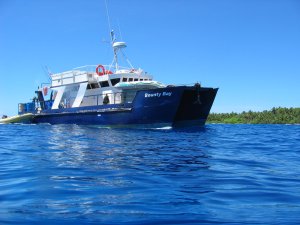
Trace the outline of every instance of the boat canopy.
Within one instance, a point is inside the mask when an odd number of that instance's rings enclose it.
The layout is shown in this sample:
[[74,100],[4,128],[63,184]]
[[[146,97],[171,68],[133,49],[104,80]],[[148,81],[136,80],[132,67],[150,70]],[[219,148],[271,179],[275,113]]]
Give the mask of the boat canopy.
[[115,85],[114,87],[119,88],[125,89],[128,88],[141,88],[145,87],[160,88],[166,87],[165,85],[156,81],[136,81],[134,82],[122,82]]

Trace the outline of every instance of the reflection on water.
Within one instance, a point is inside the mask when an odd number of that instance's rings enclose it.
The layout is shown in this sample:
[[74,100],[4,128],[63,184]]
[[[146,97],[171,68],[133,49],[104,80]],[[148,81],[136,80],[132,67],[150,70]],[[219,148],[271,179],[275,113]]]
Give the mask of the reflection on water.
[[[166,199],[174,194],[169,191],[177,187],[177,197],[173,200],[181,204],[189,204],[197,201],[193,196],[197,192],[205,192],[199,183],[196,187],[181,183],[197,177],[197,172],[209,168],[207,160],[208,156],[200,149],[185,141],[185,137],[181,139],[176,136],[169,136],[168,133],[152,130],[101,129],[91,126],[80,126],[72,125],[48,126],[44,125],[47,132],[46,144],[49,150],[42,152],[38,160],[43,162],[40,173],[48,175],[41,180],[44,185],[40,188],[47,191],[44,201],[46,208],[59,214],[68,211],[68,215],[72,217],[79,212],[102,214],[110,219],[110,215],[132,215],[138,218],[153,214],[169,213],[173,211],[163,206],[171,203]],[[75,212],[69,212],[70,207],[76,208]],[[163,194],[166,198],[160,198],[159,194]],[[180,197],[182,193],[186,194],[184,198]],[[161,208],[157,208],[157,204],[162,204]],[[177,208],[174,213],[182,211]],[[184,190],[188,188],[191,192]]]
[[[118,129],[99,129],[96,127],[89,127],[72,125],[72,126],[61,125],[59,126],[49,126],[49,137],[46,139],[50,149],[54,150],[49,156],[52,162],[56,162],[58,166],[73,167],[78,166],[89,165],[89,167],[93,167],[105,169],[123,169],[123,168],[140,170],[140,167],[146,166],[155,171],[180,171],[180,168],[184,168],[184,164],[197,165],[195,168],[188,168],[191,170],[208,167],[207,162],[202,160],[207,157],[203,151],[194,146],[190,146],[188,142],[184,144],[187,141],[175,137],[160,138],[161,132],[150,131],[130,130]],[[156,138],[160,139],[161,143],[157,145]],[[197,152],[193,151],[197,148]]]

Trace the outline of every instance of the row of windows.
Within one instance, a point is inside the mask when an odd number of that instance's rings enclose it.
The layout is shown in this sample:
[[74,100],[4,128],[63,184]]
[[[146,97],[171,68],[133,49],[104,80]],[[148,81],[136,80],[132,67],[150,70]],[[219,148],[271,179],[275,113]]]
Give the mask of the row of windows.
[[[88,85],[87,89],[94,89],[102,87],[109,87],[109,82],[107,81],[102,81],[98,83],[93,83]],[[153,79],[146,79],[130,78],[124,78],[123,77],[122,82],[126,82],[141,81],[150,81]],[[115,78],[117,79],[112,79],[110,80],[112,85],[113,86],[114,86],[118,83],[120,82],[120,78]],[[100,86],[99,85],[100,83]]]
[[147,80],[151,81],[151,79],[145,79],[131,78],[123,78],[122,81],[125,82],[139,81],[149,81]]

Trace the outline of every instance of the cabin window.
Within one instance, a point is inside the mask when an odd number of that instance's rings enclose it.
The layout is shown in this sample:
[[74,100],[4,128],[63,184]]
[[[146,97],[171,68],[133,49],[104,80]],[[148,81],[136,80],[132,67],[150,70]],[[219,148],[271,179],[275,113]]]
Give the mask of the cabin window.
[[88,85],[87,88],[88,89],[94,89],[99,88],[99,84],[97,83],[92,83]]
[[133,78],[129,78],[129,82],[132,82],[133,80]]
[[140,79],[140,81],[143,81],[145,79]]
[[94,89],[99,88],[99,84],[97,83],[92,83],[87,85],[87,89]]
[[144,79],[144,81],[148,81],[148,79]]
[[112,86],[114,86],[118,83],[120,82],[120,78],[115,78],[117,79],[111,79]]
[[91,88],[95,89],[100,87],[98,83],[94,83],[90,85],[93,87]]
[[101,87],[109,87],[109,85],[108,81],[104,81],[100,82]]
[[127,78],[123,78],[122,80],[123,82],[127,82]]
[[138,81],[138,78],[135,78],[134,81]]

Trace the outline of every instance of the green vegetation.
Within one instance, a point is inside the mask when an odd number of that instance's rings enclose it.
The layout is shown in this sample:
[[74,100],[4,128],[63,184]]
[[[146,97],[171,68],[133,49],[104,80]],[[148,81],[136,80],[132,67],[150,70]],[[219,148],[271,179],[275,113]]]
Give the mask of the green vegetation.
[[300,108],[283,108],[280,107],[276,108],[272,108],[271,110],[267,110],[260,112],[255,112],[251,111],[239,113],[211,113],[208,118],[207,123],[215,123],[238,124],[300,124]]

